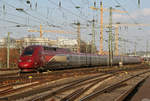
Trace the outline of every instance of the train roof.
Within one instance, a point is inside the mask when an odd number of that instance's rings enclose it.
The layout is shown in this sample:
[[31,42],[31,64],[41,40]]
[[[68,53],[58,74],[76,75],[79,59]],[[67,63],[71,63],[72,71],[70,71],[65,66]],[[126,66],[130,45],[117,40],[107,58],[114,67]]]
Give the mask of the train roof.
[[31,45],[29,46],[28,46],[25,48],[30,47],[35,47],[33,48],[38,47],[42,47],[46,50],[51,49],[56,50],[60,50],[64,51],[71,52],[70,49],[66,48],[53,47],[49,46],[39,45]]

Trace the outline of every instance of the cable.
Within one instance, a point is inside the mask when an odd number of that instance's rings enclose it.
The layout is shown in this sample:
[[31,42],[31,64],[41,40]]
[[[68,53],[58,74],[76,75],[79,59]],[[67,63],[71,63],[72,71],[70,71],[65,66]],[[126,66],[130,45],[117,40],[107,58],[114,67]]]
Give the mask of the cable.
[[[42,19],[32,15],[26,11],[23,10],[22,12],[25,13],[25,14],[30,16],[34,18],[40,20],[38,21],[43,21],[47,24],[49,25],[50,24],[46,21]],[[10,4],[9,4],[6,2],[2,0],[0,0],[9,6],[16,9],[16,7]]]
[[[60,7],[63,9],[73,15],[81,18],[82,20],[87,21],[87,18],[76,14],[69,10],[63,7]],[[49,2],[57,6],[58,6],[56,3],[51,0],[48,0]]]
[[0,21],[1,20],[11,23],[20,25],[24,25],[17,22],[11,21],[10,20],[2,19],[0,17]]
[[[58,26],[51,24],[51,26],[47,20],[46,23],[49,27],[56,27],[60,29],[63,30],[59,27],[57,27]],[[24,13],[26,13],[28,15],[33,16],[31,14],[25,11]],[[38,13],[39,13],[40,12],[35,11]],[[31,11],[33,11],[32,9]],[[39,15],[40,14],[38,14],[38,15]],[[34,15],[34,17],[35,17],[35,16]],[[43,16],[42,15],[42,17],[43,17]],[[38,19],[38,18],[37,17],[37,19]],[[45,17],[45,19],[46,19],[46,18]]]
[[[32,10],[32,9],[30,10],[38,14],[39,15],[41,16],[39,17],[44,17],[44,19],[48,19],[46,18],[48,17],[45,17],[40,13],[36,10]],[[19,0],[21,3],[22,4],[28,8],[28,6],[24,4],[24,2]],[[48,21],[44,20],[43,21],[47,23],[47,22]],[[29,9],[30,9],[30,8],[29,7]],[[28,12],[28,14],[29,14],[29,13]],[[31,14],[30,13],[30,15],[31,15]],[[35,16],[34,15],[34,17],[35,17]]]
[[127,14],[135,24],[138,24],[136,20],[131,16],[130,15],[126,9],[120,4],[121,3],[117,1],[119,0],[113,0],[119,5],[120,5],[123,10],[127,12]]
[[[26,18],[24,17],[13,14],[7,12],[6,14],[9,15],[20,18],[21,20],[22,18],[26,20]],[[31,20],[38,22],[39,24],[40,22],[34,19]],[[0,10],[1,14],[2,13],[4,12]]]
[[[83,8],[85,11],[86,10],[88,9],[85,9],[84,8],[84,7],[78,5],[78,6],[71,0],[72,1],[68,0],[75,6],[76,9],[74,9],[79,11],[79,15],[84,16],[86,18],[88,18],[88,15],[85,15],[85,12],[83,12]],[[89,10],[90,7],[88,7]],[[79,7],[79,8],[78,9],[78,7]]]
[[[50,25],[48,21],[45,21],[42,19],[49,27],[56,27],[58,28],[62,30],[60,27],[57,27],[57,26],[52,24]],[[41,21],[41,19],[32,15],[29,13],[25,11],[22,12],[25,13],[25,14],[37,19]],[[7,3],[8,5],[16,9],[17,8]],[[29,26],[29,25],[28,24],[28,26]],[[31,26],[30,25],[30,27],[31,27]]]

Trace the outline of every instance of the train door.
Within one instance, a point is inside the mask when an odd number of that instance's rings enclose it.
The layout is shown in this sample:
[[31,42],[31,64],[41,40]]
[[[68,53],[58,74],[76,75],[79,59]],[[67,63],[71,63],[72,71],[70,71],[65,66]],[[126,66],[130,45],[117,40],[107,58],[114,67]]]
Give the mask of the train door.
[[89,55],[86,54],[86,66],[89,66],[90,64],[90,60]]
[[89,66],[92,66],[92,58],[91,54],[87,57],[89,57]]

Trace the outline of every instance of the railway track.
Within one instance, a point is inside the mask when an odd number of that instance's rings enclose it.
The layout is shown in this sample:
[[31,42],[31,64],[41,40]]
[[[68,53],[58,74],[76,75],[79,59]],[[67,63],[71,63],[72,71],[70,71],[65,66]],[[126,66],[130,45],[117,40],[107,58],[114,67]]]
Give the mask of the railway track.
[[[24,83],[33,81],[34,82],[36,80],[44,78],[47,78],[48,75],[49,79],[53,78],[55,79],[59,78],[58,79],[62,77],[72,76],[77,75],[75,76],[82,75],[96,73],[102,72],[105,73],[109,73],[119,71],[126,71],[126,70],[130,71],[128,70],[132,71],[136,70],[140,69],[139,70],[144,68],[145,69],[149,68],[145,65],[144,65],[137,67],[137,65],[135,65],[136,69],[135,68],[131,68],[127,66],[128,67],[122,68],[105,68],[107,67],[101,68],[83,68],[79,69],[67,70],[56,71],[43,73],[37,74],[38,73],[20,74],[19,72],[15,73],[7,74],[0,75],[0,84],[1,86],[6,85],[16,84],[17,82],[17,84],[20,83]],[[51,76],[53,77],[50,77]]]
[[9,71],[16,70],[20,70],[17,68],[0,68],[0,71]]
[[[56,100],[67,101],[65,100],[73,101],[85,92],[98,83],[103,81],[115,75],[113,74],[110,75],[105,77],[100,78],[102,79],[95,77],[97,78],[91,81],[88,81],[80,80],[65,86],[61,88],[55,90],[55,91],[43,93],[39,94],[32,98],[32,97],[26,100],[29,101],[40,101],[53,100],[53,98],[54,96],[58,98],[60,98]],[[126,84],[122,83],[129,80],[137,76],[141,75],[145,73],[150,72],[150,71],[145,71],[147,72],[143,72],[135,75],[125,80],[121,81],[120,82],[113,85],[109,87],[105,87],[105,88],[101,90],[101,93],[109,92],[118,87],[126,86]],[[69,89],[74,89],[75,90],[68,94],[67,96],[62,97],[60,96],[65,95],[67,94],[63,94],[63,92],[67,92],[71,90]],[[85,101],[90,98],[88,96],[88,98],[83,101]],[[75,88],[78,88],[76,89],[75,89]],[[81,98],[80,100],[82,100]]]
[[[79,100],[82,101],[89,101],[98,95],[103,94],[107,92],[111,92],[112,90],[116,89],[122,85],[126,83],[124,82],[126,82],[132,79],[137,77],[146,73],[149,73],[150,71],[149,69],[149,71],[145,71],[141,73],[139,73],[130,77],[129,77],[124,80],[122,80],[114,84],[111,84],[111,85],[104,88],[96,91],[86,96]],[[146,76],[144,79],[145,79],[148,77]],[[122,96],[123,96],[123,95],[122,94]]]
[[[105,77],[102,77],[102,75],[100,75],[92,77],[89,78],[89,77],[82,80],[78,80],[72,83],[71,81],[71,85],[69,82],[69,85],[67,85],[59,89],[57,89],[57,90],[43,95],[42,93],[40,97],[38,94],[38,97],[35,97],[29,100],[30,101],[45,100],[52,97],[58,95],[56,94],[61,94],[61,93],[69,90],[72,89],[80,87],[84,85],[89,85],[90,83],[90,86],[93,86],[93,84],[97,84],[96,83],[104,80],[113,76],[114,74],[113,75],[109,75]],[[79,95],[79,91],[82,92],[86,91],[85,90],[84,88],[79,88],[81,89],[77,89],[75,92],[78,92],[78,96]],[[73,94],[72,93],[69,95],[67,97],[74,94],[75,94],[73,91]],[[66,97],[64,98],[63,99],[63,100],[67,100]]]
[[53,80],[51,79],[55,79],[69,76],[80,75],[90,74],[100,72],[96,70],[98,69],[79,69],[75,70],[64,70],[58,71],[48,72],[37,74],[39,73],[30,73],[28,74],[24,73],[26,74],[14,73],[2,75],[0,77],[0,82],[1,86],[6,85],[8,85],[13,84],[17,82],[18,84],[18,82],[20,83],[26,81],[24,82],[28,82],[29,80],[29,82],[34,81],[38,79],[43,79],[41,78],[45,79],[43,78],[47,79],[46,78]]
[[[23,90],[27,88],[25,87],[30,87],[30,85],[35,86],[42,83],[50,81],[52,81],[62,78],[69,77],[67,76],[83,75],[92,73],[96,73],[98,71],[86,71],[86,70],[82,72],[80,70],[76,70],[73,72],[69,70],[64,70],[66,71],[59,71],[47,73],[41,74],[33,74],[35,73],[22,75],[13,76],[15,75],[8,77],[9,76],[3,77],[1,77],[0,82],[1,80],[0,84],[1,83],[0,89],[1,93],[0,91],[1,96],[12,93],[13,92],[20,91],[21,89]],[[37,84],[34,84],[35,83]],[[35,85],[32,85],[33,84]]]
[[[93,76],[87,77],[89,76],[79,79],[68,82],[65,82],[61,84],[55,85],[49,85],[42,87],[41,86],[31,91],[24,92],[20,94],[10,96],[3,98],[1,99],[5,100],[3,99],[7,100],[5,99],[10,100],[8,99],[14,100],[26,97],[31,95],[40,93],[45,92],[48,90],[56,88],[57,89],[57,90],[53,92],[52,92],[46,96],[50,97],[48,96],[53,96],[53,95],[64,91],[65,90],[71,89],[71,88],[76,86],[77,88],[77,83],[79,87],[80,86],[86,84],[87,84],[93,81],[93,78],[95,82],[97,79],[94,79],[100,77],[104,75],[107,75],[105,74],[98,74]],[[30,101],[34,100],[32,99],[36,100],[37,96],[32,98],[28,101],[32,100]],[[106,76],[108,77],[104,77],[107,78],[111,76]],[[59,88],[58,90],[57,87]],[[44,98],[45,100],[45,95]],[[41,96],[40,99],[41,101]],[[82,84],[79,84],[80,83]]]
[[0,78],[4,78],[16,76],[20,75],[19,72],[14,72],[16,73],[12,73],[0,74]]
[[[109,69],[105,70],[93,69],[85,69],[85,71],[84,72],[79,69],[80,70],[75,70],[73,71],[69,70],[52,72],[48,73],[38,74],[27,74],[19,76],[22,81],[17,79],[17,76],[16,79],[18,82],[9,83],[1,85],[0,88],[0,101],[9,101],[11,98],[11,100],[30,101],[39,101],[48,99],[53,100],[53,98],[59,100],[64,101],[67,99],[69,99],[69,101],[72,101],[76,99],[79,99],[81,95],[93,88],[93,86],[97,85],[97,84],[115,76],[116,75],[125,74],[124,71],[135,72],[140,71],[144,68],[142,67],[136,69],[135,71],[135,68],[125,68],[121,70],[122,69]],[[120,87],[125,86],[124,83],[116,87]],[[65,93],[69,91],[71,93],[67,94]],[[14,77],[8,77],[9,79]],[[68,79],[69,76],[71,79]],[[148,69],[147,67],[144,69]],[[95,76],[92,77],[92,74],[93,75]],[[87,76],[89,76],[91,77],[86,77]],[[84,78],[82,77],[86,76]],[[48,91],[51,90],[51,92]]]
[[[100,88],[98,87],[94,88],[97,90],[93,90],[93,92],[90,91],[90,89],[93,89],[93,86],[97,85],[99,82],[101,85],[99,86],[103,86],[102,85],[102,81],[100,79],[95,82],[93,80],[92,84],[89,85],[85,87],[82,87],[74,91],[66,96],[62,98],[60,96],[60,100],[63,101],[75,101],[73,100],[80,101],[91,101],[91,99],[92,99],[98,95],[102,94],[109,93],[114,90],[125,86],[125,87],[129,85],[126,82],[139,76],[146,73],[149,73],[150,76],[150,70],[148,71],[144,71],[144,72],[133,75],[132,76],[127,78],[127,79],[117,81],[116,83],[112,84],[111,83],[108,85]],[[124,99],[122,98],[126,96],[124,95],[128,92],[124,92],[126,93],[124,94],[119,98],[117,99],[122,99],[120,98]],[[39,101],[42,99],[36,99],[38,100],[33,100],[35,101]],[[87,95],[88,89],[90,93],[88,94]],[[145,79],[148,77],[146,76],[143,78]],[[106,78],[103,78],[103,80],[106,80]],[[84,95],[84,98],[83,96],[81,97],[79,96]],[[117,100],[115,101],[119,101],[121,100]],[[134,85],[132,88],[133,90]],[[49,98],[47,101],[50,100]],[[129,91],[131,90],[130,88]],[[107,98],[106,96],[106,98],[105,101]],[[107,100],[110,101],[112,100]],[[93,101],[95,101],[94,99]]]

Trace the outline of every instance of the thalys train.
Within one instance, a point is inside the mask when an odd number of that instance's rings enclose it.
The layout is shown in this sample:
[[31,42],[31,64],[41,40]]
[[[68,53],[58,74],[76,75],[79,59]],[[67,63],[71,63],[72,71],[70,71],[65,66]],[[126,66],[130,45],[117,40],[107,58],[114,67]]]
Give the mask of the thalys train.
[[[74,53],[72,52],[68,49],[63,48],[51,47],[39,45],[32,45],[27,47],[23,50],[23,51],[20,57],[18,62],[18,66],[21,70],[23,72],[34,71],[49,70],[54,69],[69,68],[86,67],[99,66],[103,66],[108,65],[108,63],[109,59],[107,55],[85,54],[87,53]],[[136,64],[141,63],[141,59],[139,57],[127,56],[114,56],[113,59],[113,65],[119,65],[119,63],[121,60],[123,64]]]

